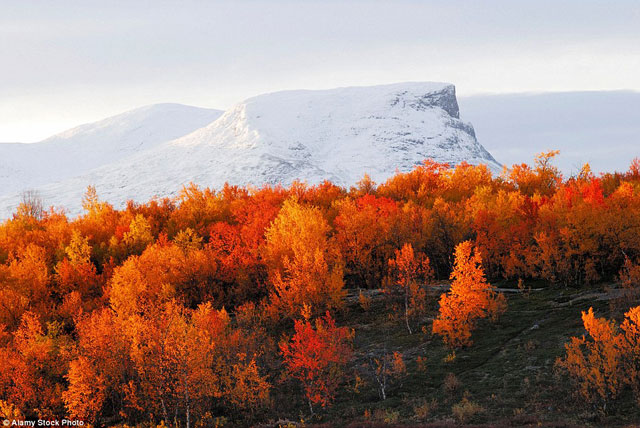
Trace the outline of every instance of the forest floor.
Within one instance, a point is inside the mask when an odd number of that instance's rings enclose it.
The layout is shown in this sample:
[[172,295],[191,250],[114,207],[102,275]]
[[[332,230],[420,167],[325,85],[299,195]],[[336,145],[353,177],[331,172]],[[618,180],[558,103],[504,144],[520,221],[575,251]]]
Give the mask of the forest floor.
[[[338,323],[355,329],[355,360],[347,371],[349,381],[339,392],[333,405],[326,409],[319,408],[311,419],[298,391],[274,398],[283,412],[283,419],[299,421],[306,418],[306,426],[339,427],[400,427],[481,426],[485,427],[518,426],[571,427],[631,426],[640,423],[638,408],[630,399],[622,400],[605,415],[586,405],[574,396],[569,382],[554,369],[555,360],[565,353],[564,345],[572,337],[584,334],[580,312],[592,306],[599,316],[611,316],[610,301],[617,293],[603,286],[584,290],[549,288],[547,284],[531,282],[531,292],[518,292],[513,283],[497,284],[506,290],[508,310],[497,323],[482,322],[473,335],[473,343],[470,347],[456,351],[454,358],[439,337],[431,335],[431,323],[437,312],[437,301],[443,287],[436,287],[429,299],[432,303],[427,316],[413,324],[413,334],[409,334],[401,317],[401,310],[390,306],[385,296],[375,290],[367,291],[371,304],[367,311],[362,308],[354,291],[347,298],[346,308],[337,318]],[[390,381],[385,401],[380,398],[369,364],[370,358],[396,351],[403,355],[408,374]]]

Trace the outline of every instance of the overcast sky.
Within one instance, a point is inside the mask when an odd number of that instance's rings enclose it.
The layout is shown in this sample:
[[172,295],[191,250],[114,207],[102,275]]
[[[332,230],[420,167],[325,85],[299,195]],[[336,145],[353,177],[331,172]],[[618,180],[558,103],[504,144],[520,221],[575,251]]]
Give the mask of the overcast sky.
[[460,94],[627,89],[640,90],[640,1],[423,1],[417,0],[361,1],[300,0],[212,1],[72,1],[0,0],[0,141],[34,142],[67,128],[147,104],[173,102],[223,109],[249,96],[284,89],[365,85],[403,81],[443,81],[455,83]]

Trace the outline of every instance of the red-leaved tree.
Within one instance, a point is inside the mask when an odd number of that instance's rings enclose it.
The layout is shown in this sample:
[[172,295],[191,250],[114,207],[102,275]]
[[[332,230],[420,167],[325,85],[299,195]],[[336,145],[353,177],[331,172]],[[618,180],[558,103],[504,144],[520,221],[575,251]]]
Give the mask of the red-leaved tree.
[[325,316],[315,321],[315,329],[309,321],[303,321],[299,320],[295,322],[295,333],[290,342],[283,342],[280,346],[288,374],[302,383],[307,401],[313,415],[313,404],[320,404],[323,408],[332,401],[342,376],[343,368],[350,359],[352,354],[352,346],[353,332],[345,327],[337,327],[333,319],[327,311]]

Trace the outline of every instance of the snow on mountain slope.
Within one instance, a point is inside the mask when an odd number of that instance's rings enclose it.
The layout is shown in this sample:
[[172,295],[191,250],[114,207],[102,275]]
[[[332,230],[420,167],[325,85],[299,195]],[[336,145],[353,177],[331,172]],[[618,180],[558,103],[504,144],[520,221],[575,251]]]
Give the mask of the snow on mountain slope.
[[[187,150],[200,154],[199,159],[210,158],[213,152],[226,167],[218,169],[226,173],[230,182],[274,183],[281,182],[288,183],[299,177],[314,183],[327,179],[343,185],[354,184],[367,171],[375,180],[383,181],[397,170],[408,171],[427,157],[454,164],[464,160],[475,163],[484,162],[495,168],[501,168],[476,140],[472,126],[459,120],[459,114],[453,85],[434,83],[404,83],[372,87],[355,87],[321,91],[287,91],[255,97],[237,105],[212,124],[169,144],[172,150]],[[218,171],[209,168],[216,175]]]
[[122,159],[138,152],[150,149],[164,142],[180,137],[208,124],[222,114],[220,110],[205,109],[177,104],[158,104],[140,108],[93,123],[82,125],[51,137],[38,143],[28,144],[0,144],[0,194],[12,193],[62,180],[85,173],[93,169]]
[[[284,91],[251,98],[234,106],[210,124],[182,137],[71,178],[39,188],[47,203],[65,206],[71,215],[79,212],[81,197],[89,183],[95,185],[101,198],[119,206],[129,199],[144,201],[156,196],[173,196],[190,180],[202,186],[219,187],[226,182],[233,184],[287,184],[296,179],[317,183],[327,179],[341,185],[355,184],[366,172],[379,183],[398,171],[408,171],[427,158],[456,164],[464,160],[474,164],[485,163],[496,172],[502,167],[477,141],[472,126],[460,120],[454,85],[442,83],[401,83],[371,87],[354,87],[315,91]],[[16,198],[0,198],[0,206],[15,207]]]

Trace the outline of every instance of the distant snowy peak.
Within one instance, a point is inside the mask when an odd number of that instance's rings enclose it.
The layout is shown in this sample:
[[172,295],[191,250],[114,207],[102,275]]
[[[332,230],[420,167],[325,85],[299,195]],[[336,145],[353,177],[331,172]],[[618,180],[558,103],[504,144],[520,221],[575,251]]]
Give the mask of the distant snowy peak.
[[[189,133],[210,123],[219,117],[224,112],[217,110],[200,108],[177,104],[157,104],[129,111],[100,121],[79,126],[51,137],[41,142],[28,144],[0,144],[0,219],[6,217],[17,205],[20,193],[25,190],[36,189],[42,190],[46,194],[45,203],[72,208],[72,213],[79,205],[73,199],[77,193],[65,194],[72,189],[60,188],[60,194],[48,194],[45,190],[73,178],[82,176],[107,165],[122,162],[126,159],[139,153],[154,149],[160,145]],[[87,181],[82,187],[93,184]]]
[[68,149],[90,151],[98,151],[116,155],[120,149],[135,151],[138,147],[151,147],[180,137],[209,124],[221,116],[224,112],[220,110],[203,108],[173,103],[161,103],[138,108],[94,122],[81,125],[54,135],[37,143],[25,144],[10,144],[38,152],[44,150],[54,150],[58,151]]
[[108,150],[134,144],[141,146],[152,146],[157,143],[172,140],[208,124],[221,116],[223,112],[219,110],[201,108],[173,103],[165,103],[151,105],[139,108],[92,123],[85,124],[60,133],[38,143],[42,145],[67,145],[72,146],[89,145],[93,148],[103,147]]
[[182,136],[210,123],[222,115],[222,111],[175,104],[157,104],[136,109],[96,122],[82,125],[53,136],[38,143],[26,144],[0,144],[0,158],[11,170],[10,174],[0,174],[0,192],[19,191],[48,184],[85,173],[110,163],[116,162],[142,151],[152,149],[158,145]]

